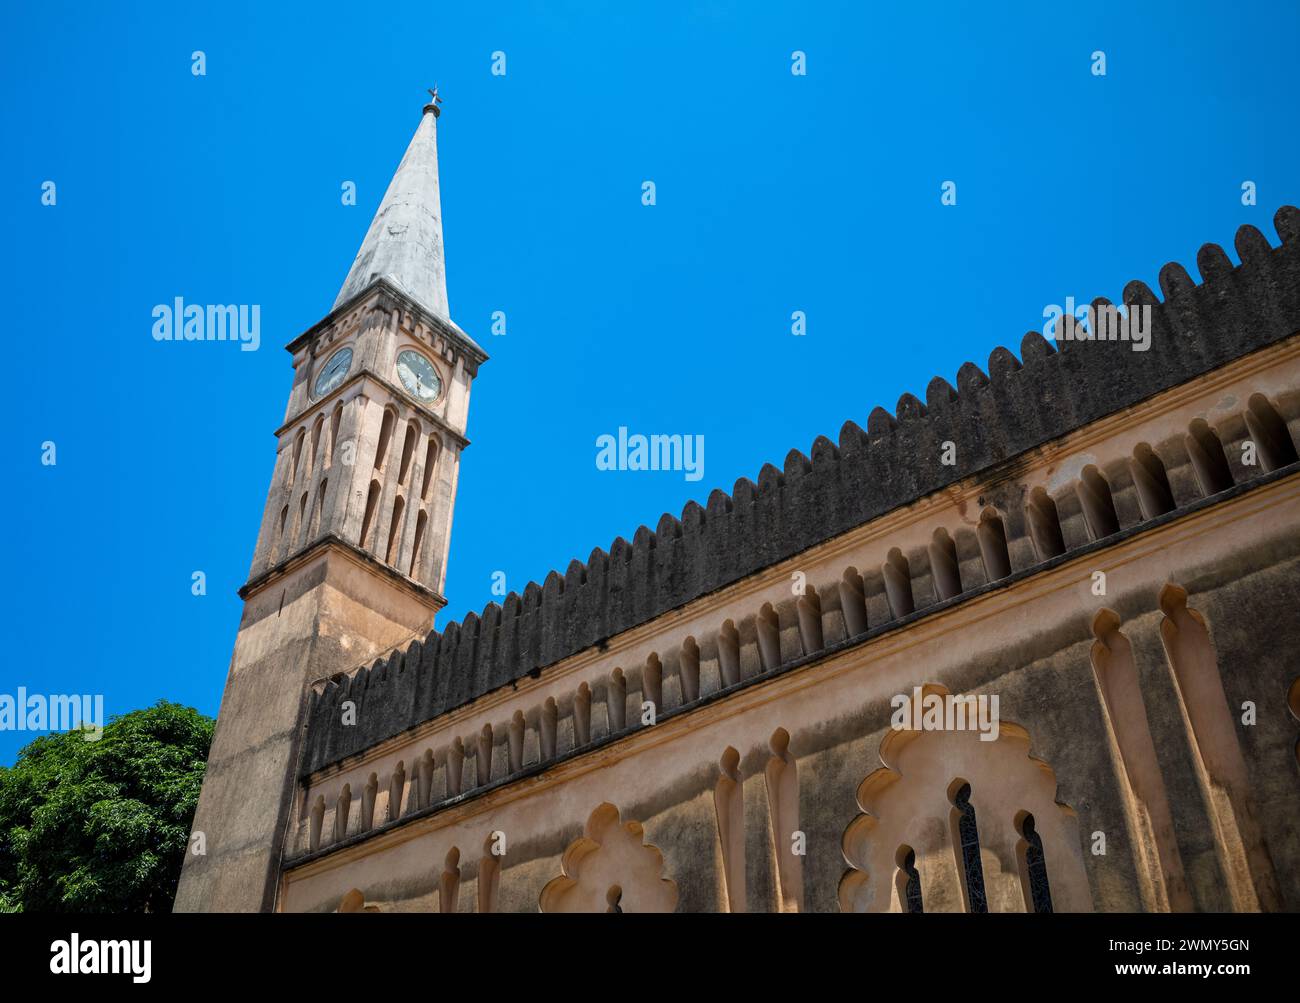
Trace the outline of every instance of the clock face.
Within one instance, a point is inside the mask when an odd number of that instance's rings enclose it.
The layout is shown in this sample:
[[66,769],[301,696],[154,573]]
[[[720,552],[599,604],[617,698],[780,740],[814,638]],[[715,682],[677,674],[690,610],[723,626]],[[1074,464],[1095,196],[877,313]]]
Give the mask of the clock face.
[[400,380],[407,391],[422,402],[430,402],[441,396],[442,382],[430,361],[419,353],[411,350],[406,350],[397,355],[397,370]]
[[349,370],[353,355],[352,348],[343,348],[332,355],[320,372],[314,385],[314,395],[318,398],[328,393],[341,383]]

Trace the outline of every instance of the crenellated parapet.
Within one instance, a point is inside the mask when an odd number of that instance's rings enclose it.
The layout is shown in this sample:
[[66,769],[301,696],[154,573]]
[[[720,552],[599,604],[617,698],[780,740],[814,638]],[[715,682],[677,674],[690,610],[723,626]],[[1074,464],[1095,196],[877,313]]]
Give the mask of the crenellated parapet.
[[[1125,341],[1061,341],[1055,346],[1036,331],[1022,339],[1019,357],[999,346],[989,356],[986,372],[969,361],[958,370],[956,388],[939,376],[930,382],[924,402],[904,393],[893,414],[876,407],[863,428],[848,421],[836,442],[819,436],[807,456],[791,450],[781,470],[767,464],[756,481],[738,480],[730,496],[714,490],[704,506],[690,501],[678,518],[664,513],[654,531],[640,526],[630,543],[622,538],[536,583],[362,670],[315,684],[299,774],[308,776],[543,669],[925,497],[960,483],[987,483],[993,495],[1026,453],[1300,332],[1300,210],[1284,206],[1273,220],[1282,243],[1274,248],[1257,228],[1244,225],[1236,235],[1237,266],[1218,245],[1206,244],[1198,254],[1199,285],[1176,263],[1160,269],[1161,301],[1143,282],[1129,282],[1122,294],[1124,308],[1151,307],[1151,348],[1141,352]],[[1198,428],[1190,428],[1182,481],[1168,461],[1138,462],[1124,490],[1107,482],[1108,471],[1084,468],[1071,484],[1070,509],[1044,491],[1025,508],[980,520],[979,532],[937,543],[928,553],[930,588],[940,602],[949,579],[964,585],[963,565],[978,561],[985,584],[1019,572],[1034,561],[1017,554],[1021,544],[1045,561],[1075,549],[1071,519],[1097,539],[1192,497],[1183,482],[1199,478],[1199,498],[1221,490],[1216,456]],[[1241,402],[1239,425],[1265,444],[1278,417],[1267,405]],[[910,595],[908,554],[898,553],[884,570],[886,593],[905,606]],[[356,723],[344,725],[339,708],[344,700],[356,703]],[[1230,487],[1236,474],[1225,455],[1222,467]]]

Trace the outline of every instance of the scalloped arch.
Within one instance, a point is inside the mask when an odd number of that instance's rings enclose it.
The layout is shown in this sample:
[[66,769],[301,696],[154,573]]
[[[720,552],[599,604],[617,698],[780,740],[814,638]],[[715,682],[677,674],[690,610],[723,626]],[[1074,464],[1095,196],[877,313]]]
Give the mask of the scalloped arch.
[[[857,790],[857,800],[862,812],[845,827],[841,848],[849,867],[840,880],[838,895],[841,912],[903,912],[896,880],[898,850],[903,846],[913,849],[928,912],[963,910],[956,857],[950,789],[957,778],[970,784],[979,814],[981,845],[990,911],[1023,911],[1026,896],[1020,879],[1021,836],[1015,825],[1025,811],[1033,814],[1043,844],[1056,911],[1092,911],[1092,904],[1074,810],[1056,801],[1056,778],[1049,765],[1029,755],[1030,739],[1024,727],[1002,720],[995,740],[983,741],[978,730],[925,731],[906,728],[888,730],[878,749],[882,766],[866,776]],[[949,696],[945,687],[934,684],[923,687],[923,695]]]
[[547,883],[540,894],[539,907],[542,913],[606,912],[610,907],[610,891],[617,889],[617,904],[622,912],[674,912],[679,891],[673,881],[663,876],[663,856],[659,849],[645,842],[643,825],[635,821],[621,822],[619,808],[605,801],[596,808],[588,819],[582,836],[572,842],[563,853],[561,864],[562,874]]

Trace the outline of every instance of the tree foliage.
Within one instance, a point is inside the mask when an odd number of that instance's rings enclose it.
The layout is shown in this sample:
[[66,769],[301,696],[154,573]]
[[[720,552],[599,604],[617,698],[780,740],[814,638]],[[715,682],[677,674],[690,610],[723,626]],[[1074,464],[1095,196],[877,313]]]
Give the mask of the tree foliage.
[[0,767],[0,911],[101,912],[165,912],[171,910],[212,737],[213,720],[190,708],[161,700],[157,705],[113,718],[98,741],[89,741],[81,731],[44,735],[23,747],[13,768]]

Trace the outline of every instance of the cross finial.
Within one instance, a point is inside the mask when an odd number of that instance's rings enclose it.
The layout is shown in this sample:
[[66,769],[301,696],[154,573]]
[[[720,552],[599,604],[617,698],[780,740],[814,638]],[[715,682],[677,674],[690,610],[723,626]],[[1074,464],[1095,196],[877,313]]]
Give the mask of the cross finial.
[[432,111],[436,118],[441,113],[438,105],[442,103],[442,99],[439,97],[437,84],[435,83],[434,87],[427,90],[430,96],[430,102],[424,106],[424,112]]

